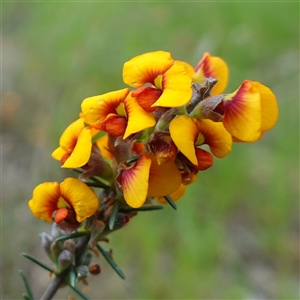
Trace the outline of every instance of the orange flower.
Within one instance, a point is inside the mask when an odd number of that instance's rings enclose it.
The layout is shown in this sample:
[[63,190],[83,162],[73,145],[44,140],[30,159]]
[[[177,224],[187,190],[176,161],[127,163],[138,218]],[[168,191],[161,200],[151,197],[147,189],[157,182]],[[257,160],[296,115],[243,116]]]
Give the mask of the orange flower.
[[246,79],[239,88],[233,93],[227,95],[223,98],[224,104],[224,110],[223,123],[228,132],[238,141],[252,142],[258,140],[266,130],[271,129],[276,124],[278,117],[278,107],[276,98],[272,91],[267,87],[258,82],[254,82]]
[[177,147],[192,163],[202,169],[203,159],[209,163],[208,157],[204,156],[203,150],[198,148],[200,146],[204,144],[209,145],[210,149],[214,156],[221,158],[226,156],[231,151],[232,141],[231,135],[226,131],[222,123],[217,123],[207,119],[197,120],[193,120],[187,116],[181,115],[172,120],[169,127],[171,137]]
[[128,166],[122,166],[122,170],[120,172],[120,177],[117,179],[123,192],[125,200],[129,206],[136,208],[141,207],[144,203],[147,197],[160,197],[168,195],[177,190],[181,183],[181,175],[176,165],[172,162],[168,162],[160,165],[158,164],[155,156],[149,153],[143,153],[136,162]]
[[90,157],[92,148],[92,134],[90,129],[84,126],[84,119],[80,118],[68,126],[61,136],[59,143],[60,146],[52,152],[52,157],[57,160],[59,160],[63,163],[62,168],[76,168],[81,167],[87,163]]
[[132,98],[128,88],[84,99],[81,105],[82,112],[85,122],[98,129],[104,130],[113,136],[123,136],[123,140],[130,135],[155,125],[155,120],[153,115],[145,111],[140,107],[135,98]]
[[[162,51],[156,51],[143,54],[133,58],[124,64],[123,71],[123,79],[126,84],[135,88],[141,88],[133,92],[132,96],[137,98],[138,103],[147,111],[151,111],[150,107],[155,107],[159,106],[164,107],[178,107],[184,105],[190,100],[192,93],[191,78],[183,65],[173,60],[170,53]],[[147,83],[151,83],[150,87],[140,87]]]
[[66,178],[62,183],[52,182],[46,182],[39,185],[34,189],[32,198],[29,202],[28,205],[34,216],[47,222],[52,222],[52,214],[56,211],[55,219],[56,223],[60,223],[63,221],[75,221],[69,219],[75,214],[76,221],[80,223],[95,213],[100,205],[97,197],[93,190],[80,180],[73,178]]

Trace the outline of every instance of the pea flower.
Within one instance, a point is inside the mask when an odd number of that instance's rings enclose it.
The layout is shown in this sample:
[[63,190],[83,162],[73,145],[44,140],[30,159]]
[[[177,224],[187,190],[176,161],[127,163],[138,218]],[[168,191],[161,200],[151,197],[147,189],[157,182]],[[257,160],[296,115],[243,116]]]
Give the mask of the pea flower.
[[[138,89],[132,93],[132,96],[137,98],[138,103],[147,111],[150,111],[154,109],[158,106],[165,107],[178,107],[187,103],[190,99],[192,94],[192,89],[191,87],[192,81],[185,67],[185,66],[174,60],[169,52],[159,51],[142,54],[135,57],[125,63],[123,69],[123,81],[130,86]],[[150,86],[142,87],[145,84],[150,84]]]
[[29,202],[28,205],[34,216],[47,222],[52,222],[52,216],[55,211],[56,213],[54,219],[54,221],[58,224],[64,221],[68,223],[74,224],[83,222],[87,218],[93,215],[98,210],[99,202],[97,197],[93,190],[80,180],[73,178],[66,178],[62,183],[54,182],[46,182],[39,185],[34,189],[32,198]]

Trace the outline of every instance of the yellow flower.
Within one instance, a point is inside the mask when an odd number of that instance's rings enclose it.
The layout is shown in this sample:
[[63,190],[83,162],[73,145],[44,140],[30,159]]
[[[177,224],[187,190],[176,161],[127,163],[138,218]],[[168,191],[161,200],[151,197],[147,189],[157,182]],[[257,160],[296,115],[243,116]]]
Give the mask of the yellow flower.
[[121,172],[119,182],[124,195],[125,200],[129,206],[136,208],[141,207],[144,203],[147,197],[160,197],[168,195],[176,191],[179,187],[181,183],[181,175],[175,163],[169,162],[159,165],[155,156],[149,153],[143,153],[136,162],[129,166],[125,166]]
[[223,98],[224,104],[224,114],[222,122],[229,133],[233,136],[235,141],[253,142],[259,139],[265,131],[271,129],[276,124],[278,117],[278,107],[276,98],[272,91],[267,87],[258,82],[254,82],[246,79],[235,92],[227,95]]
[[231,135],[227,132],[222,123],[217,123],[207,119],[197,120],[193,120],[187,116],[181,115],[172,120],[169,127],[171,137],[177,147],[193,164],[199,167],[202,165],[203,150],[198,147],[204,144],[209,145],[210,149],[214,156],[221,158],[226,156],[231,151],[232,141]]
[[98,129],[105,131],[113,136],[123,136],[123,140],[130,135],[155,125],[155,119],[153,115],[145,111],[140,107],[135,98],[132,97],[128,88],[100,95],[91,97],[84,99],[81,105],[82,113],[85,122]]
[[194,69],[192,66],[185,62],[180,61],[181,64],[185,66],[189,73],[192,78],[193,82],[203,83],[205,79],[211,77],[219,80],[212,89],[211,94],[212,96],[220,94],[224,91],[227,85],[229,74],[228,67],[224,60],[219,57],[215,56],[211,56],[208,52],[205,52],[203,56]]
[[150,107],[155,107],[159,106],[164,107],[178,107],[186,104],[190,99],[192,95],[192,81],[185,67],[181,64],[173,60],[170,53],[162,51],[156,51],[143,54],[133,58],[124,64],[123,71],[123,79],[126,84],[135,88],[139,88],[148,82],[152,85],[143,90],[138,89],[138,92],[133,92],[133,97],[137,97],[137,100],[142,107],[146,110]]
[[87,163],[90,157],[92,148],[92,134],[90,129],[84,126],[84,120],[81,118],[74,122],[69,125],[63,133],[60,139],[59,144],[60,146],[52,152],[52,157],[57,160],[61,161],[63,163],[62,168],[76,168],[81,167]]
[[34,189],[32,198],[29,202],[28,205],[34,216],[47,222],[52,222],[52,214],[56,212],[55,218],[56,224],[65,221],[74,222],[73,215],[75,216],[77,222],[81,223],[83,221],[94,214],[97,210],[99,206],[99,202],[97,197],[93,190],[80,180],[73,178],[66,178],[62,183],[52,182],[46,182],[39,185]]

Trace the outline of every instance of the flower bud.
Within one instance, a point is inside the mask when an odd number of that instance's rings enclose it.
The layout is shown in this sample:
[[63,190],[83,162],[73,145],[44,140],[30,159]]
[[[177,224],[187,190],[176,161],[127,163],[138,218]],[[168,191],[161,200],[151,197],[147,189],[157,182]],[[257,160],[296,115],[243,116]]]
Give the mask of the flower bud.
[[84,265],[79,265],[81,266],[77,266],[75,272],[76,270],[76,272],[78,279],[83,279],[87,278],[89,274],[89,270],[88,266]]
[[59,254],[58,259],[57,272],[60,273],[71,265],[73,260],[73,256],[71,252],[67,250],[64,250]]
[[41,243],[44,250],[50,258],[51,254],[51,245],[53,241],[53,238],[49,235],[46,233],[44,232],[40,234]]
[[100,265],[98,264],[93,264],[89,266],[89,272],[94,275],[96,275],[100,273],[101,271]]

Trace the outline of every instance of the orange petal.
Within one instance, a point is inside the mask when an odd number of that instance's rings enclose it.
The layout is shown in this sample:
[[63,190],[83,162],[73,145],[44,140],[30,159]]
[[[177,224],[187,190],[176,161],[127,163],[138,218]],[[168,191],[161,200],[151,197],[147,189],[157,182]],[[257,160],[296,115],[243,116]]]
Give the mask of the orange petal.
[[224,102],[224,108],[225,112],[222,121],[227,131],[233,136],[240,140],[249,142],[257,140],[261,136],[262,122],[262,114],[261,99],[260,95],[259,90],[251,81],[245,80],[242,84],[237,91],[231,94],[227,95],[223,98]]
[[192,94],[192,81],[186,69],[182,64],[175,61],[173,66],[163,75],[162,80],[162,89],[163,93],[158,99],[152,106],[171,107],[177,107],[185,105],[191,98]]
[[61,196],[71,205],[76,213],[76,218],[78,222],[82,222],[85,219],[93,215],[97,210],[99,206],[99,202],[97,197],[93,190],[80,180],[73,178],[66,178],[60,185]]
[[199,172],[207,169],[213,165],[213,156],[208,152],[202,149],[198,148],[196,148],[196,153],[198,164],[197,164]]
[[141,207],[144,203],[146,199],[148,190],[149,183],[148,182],[149,178],[149,174],[151,163],[151,159],[145,155],[141,155],[135,164],[129,168],[123,171],[121,183],[125,200],[130,207],[136,208]]
[[59,224],[60,223],[67,217],[69,213],[67,208],[65,207],[61,208],[59,208],[56,212],[54,219],[55,223]]
[[205,140],[198,144],[196,141],[196,145],[207,144],[208,144],[214,156],[221,158],[226,156],[231,151],[232,143],[232,137],[224,127],[224,125],[220,122],[214,122],[208,119],[195,120],[199,133],[201,133]]
[[150,83],[154,85],[154,81],[157,76],[164,73],[173,65],[174,61],[171,56],[170,52],[159,51],[151,52],[140,55],[133,58],[124,64],[123,71],[123,81],[130,86],[137,88],[141,86],[146,83]]
[[121,136],[123,135],[126,129],[127,125],[127,119],[124,117],[120,117],[117,115],[113,114],[109,114],[104,121],[102,121],[101,125],[101,129],[111,135],[116,137]]
[[173,141],[180,151],[195,165],[197,165],[197,158],[195,152],[194,144],[197,138],[198,134],[198,130],[196,125],[194,121],[186,116],[182,115],[175,118],[170,122],[169,129],[171,137]]
[[131,97],[130,93],[126,99],[124,103],[125,105],[125,109],[128,117],[128,121],[126,130],[124,134],[123,139],[125,139],[132,134],[136,133],[143,130],[147,128],[153,127],[156,123],[155,119],[152,113],[147,112],[142,109],[135,98]]
[[227,85],[229,74],[228,67],[224,60],[219,57],[214,56],[210,56],[209,52],[205,52],[202,58],[199,62],[195,68],[195,74],[193,77],[193,81],[203,83],[205,78],[212,77],[218,79],[218,81],[214,87],[212,88],[211,95],[217,95],[222,93],[225,89]]
[[147,112],[152,112],[157,108],[155,107],[151,107],[157,100],[160,96],[161,96],[162,92],[161,90],[154,87],[147,86],[143,86],[134,91],[132,91],[131,96],[135,98],[140,106]]
[[39,185],[34,189],[32,198],[29,202],[28,205],[34,216],[38,218],[47,222],[52,222],[52,214],[57,208],[57,204],[59,200],[60,196],[60,192],[59,183],[55,182],[46,182]]
[[100,95],[91,97],[84,99],[81,105],[82,114],[83,114],[85,122],[89,124],[99,124],[105,119],[108,114],[118,114],[117,109],[121,102],[123,102],[130,90],[126,88],[124,89],[115,91]]
[[179,171],[175,163],[171,162],[164,163],[159,165],[155,156],[151,154],[147,153],[145,155],[150,158],[152,162],[151,165],[149,178],[149,182],[148,197],[159,197],[168,195],[176,191],[179,187],[181,183],[181,176]]
[[[177,190],[169,195],[172,200],[175,201],[179,200],[184,194],[186,190],[186,185],[181,184]],[[168,203],[163,197],[159,197],[157,198],[158,202],[159,202],[163,204],[167,204]]]
[[91,130],[87,128],[83,128],[80,133],[78,137],[77,142],[71,154],[67,160],[66,158],[66,160],[62,166],[62,168],[76,168],[81,167],[87,163],[90,157],[92,148],[92,137]]

